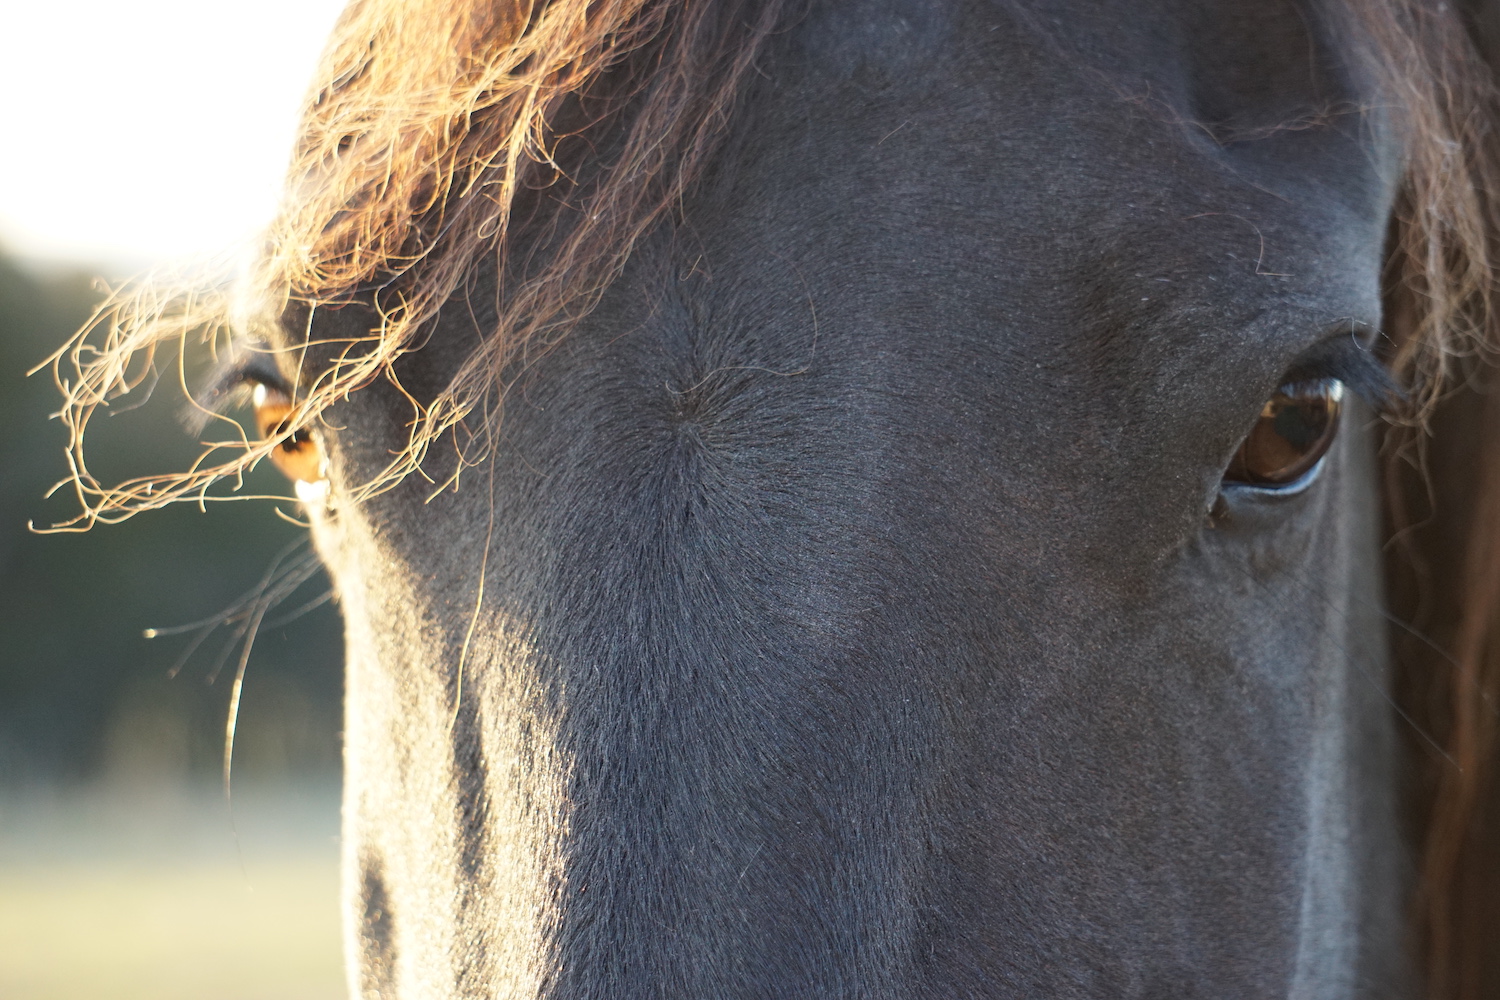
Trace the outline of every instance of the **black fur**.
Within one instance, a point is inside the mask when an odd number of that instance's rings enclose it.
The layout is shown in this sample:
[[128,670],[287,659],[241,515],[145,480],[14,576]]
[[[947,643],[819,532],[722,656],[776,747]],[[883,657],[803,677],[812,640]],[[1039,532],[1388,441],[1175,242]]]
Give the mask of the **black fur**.
[[[1380,262],[1400,156],[1365,68],[1344,59],[1348,24],[1288,1],[825,0],[778,37],[722,155],[676,223],[647,238],[595,313],[513,381],[494,458],[436,497],[423,479],[319,518],[316,536],[344,596],[350,640],[347,850],[379,860],[351,897],[354,950],[368,997],[544,995],[559,1000],[1378,997],[1411,995],[1401,936],[1404,859],[1397,844],[1373,457],[1367,420],[1348,419],[1319,481],[1291,498],[1220,490],[1222,472],[1267,397],[1299,370],[1339,376],[1378,400],[1390,390],[1350,332],[1380,329]],[[405,441],[406,403],[379,382],[330,411],[326,438],[339,486],[372,477]],[[442,386],[494,313],[482,281],[398,370],[413,392]],[[318,318],[319,335],[360,334],[369,321],[351,307]],[[427,469],[441,482],[452,457],[435,448]]]

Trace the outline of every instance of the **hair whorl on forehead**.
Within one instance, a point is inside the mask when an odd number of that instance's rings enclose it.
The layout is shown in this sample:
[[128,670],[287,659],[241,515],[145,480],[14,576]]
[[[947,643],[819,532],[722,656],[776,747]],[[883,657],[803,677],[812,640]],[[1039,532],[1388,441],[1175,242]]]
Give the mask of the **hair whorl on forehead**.
[[[235,329],[255,339],[255,328],[278,322],[291,305],[310,310],[358,301],[373,308],[379,321],[366,338],[349,342],[307,388],[286,431],[307,427],[333,401],[379,377],[392,377],[391,366],[480,262],[490,259],[502,277],[499,323],[438,398],[417,403],[410,444],[380,478],[357,491],[366,495],[413,472],[429,444],[475,409],[498,406],[500,370],[528,348],[544,347],[590,309],[622,267],[635,242],[678,204],[720,140],[744,79],[780,16],[780,2],[650,0],[353,0],[334,30],[307,106],[281,213],[268,234],[267,249],[237,299],[253,308],[247,313],[219,289],[160,281],[116,294],[53,360],[70,435],[68,455],[83,512],[63,528],[79,529],[182,499],[201,499],[212,482],[242,473],[277,445],[240,439],[215,446],[188,472],[144,477],[106,488],[89,474],[83,451],[84,431],[94,410],[138,386],[161,344],[197,335],[216,346]],[[515,230],[525,227],[529,251],[519,264],[507,257]]]

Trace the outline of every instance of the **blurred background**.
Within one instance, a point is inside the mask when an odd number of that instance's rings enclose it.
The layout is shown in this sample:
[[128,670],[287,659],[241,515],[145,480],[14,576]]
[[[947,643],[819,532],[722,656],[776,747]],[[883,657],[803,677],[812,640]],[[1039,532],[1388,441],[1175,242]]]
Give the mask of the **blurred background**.
[[[269,0],[234,6],[171,0],[81,2],[9,8],[0,50],[0,86],[9,96],[4,156],[0,156],[0,424],[9,432],[0,438],[0,998],[333,999],[343,994],[336,905],[342,651],[337,610],[319,573],[273,613],[253,641],[237,729],[230,799],[221,774],[229,687],[245,637],[215,620],[258,587],[275,561],[305,551],[305,534],[266,501],[176,507],[80,534],[34,533],[77,512],[68,490],[44,497],[67,473],[50,372],[26,376],[87,319],[103,288],[153,267],[237,252],[250,244],[273,210],[298,106],[339,0]],[[168,379],[147,406],[94,420],[90,461],[105,480],[182,467],[198,450],[178,418],[183,401]],[[245,485],[246,493],[286,492],[269,467]]]

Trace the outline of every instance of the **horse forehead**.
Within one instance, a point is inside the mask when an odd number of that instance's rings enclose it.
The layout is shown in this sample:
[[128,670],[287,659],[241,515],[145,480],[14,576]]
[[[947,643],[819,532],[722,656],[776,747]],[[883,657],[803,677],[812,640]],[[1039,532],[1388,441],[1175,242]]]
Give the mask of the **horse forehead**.
[[867,313],[884,305],[891,285],[919,283],[943,296],[987,295],[1028,311],[1038,351],[1056,351],[1043,332],[1047,315],[1069,326],[1067,337],[1101,317],[1117,328],[1118,309],[1152,302],[1159,342],[1208,324],[1229,328],[1269,310],[1294,319],[1300,336],[1336,319],[1378,323],[1378,260],[1400,155],[1356,68],[1336,59],[1328,25],[1294,3],[1272,2],[1247,21],[1231,6],[1155,0],[1133,5],[944,3],[940,0],[877,0],[855,28],[839,3],[822,5],[789,39],[772,71],[778,85],[746,120],[725,181],[701,199],[695,225],[720,267],[718,292],[743,299],[742,284],[789,277],[753,261],[770,255],[795,261],[794,283],[829,306]]
[[[1379,261],[1390,194],[1389,168],[1375,132],[1336,115],[1305,128],[1217,136],[1186,117],[1204,108],[1160,83],[1185,73],[1183,39],[1135,38],[1132,58],[1094,59],[1076,45],[1062,49],[1019,8],[880,0],[876,21],[842,34],[815,16],[768,64],[769,81],[746,104],[720,165],[688,207],[684,227],[642,249],[628,273],[576,336],[578,368],[536,370],[527,391],[551,413],[610,414],[610,426],[682,428],[749,456],[781,448],[789,420],[837,456],[844,436],[867,433],[883,464],[847,470],[852,478],[924,480],[929,441],[945,441],[959,492],[990,516],[989,487],[1037,511],[1028,526],[1061,537],[1129,536],[1152,559],[1201,517],[1200,501],[1217,469],[1295,356],[1341,323],[1379,323]],[[1241,108],[1220,91],[1215,107],[1243,129],[1339,97],[1335,80],[1324,96],[1292,86],[1248,94]],[[562,442],[593,436],[586,420],[553,426]],[[1154,534],[1138,528],[1146,512],[1170,511]],[[1097,35],[1120,17],[1104,7],[1090,25]],[[1038,498],[1066,494],[1074,518]],[[1168,4],[1156,6],[1157,29],[1171,20]]]
[[1212,125],[1280,104],[1358,98],[1363,82],[1351,56],[1362,42],[1360,20],[1333,0],[1272,0],[1248,6],[1233,0],[1139,0],[1100,3],[1089,0],[819,0],[785,37],[782,52],[829,78],[855,81],[867,95],[889,86],[922,85],[926,79],[979,70],[985,56],[996,63],[1024,67],[1032,82],[1052,87],[1067,76],[1087,77],[1094,83],[1144,82],[1166,101],[1187,99]]
[[788,96],[763,117],[757,138],[773,157],[784,148],[800,169],[779,171],[784,187],[821,176],[854,175],[883,203],[898,210],[970,195],[963,208],[982,219],[1092,215],[1094,232],[1128,241],[1139,228],[1101,199],[1116,191],[1223,208],[1226,196],[1272,221],[1322,209],[1342,209],[1380,225],[1399,169],[1399,153],[1349,18],[1332,16],[1291,0],[1256,5],[1251,17],[1236,3],[1148,0],[1131,4],[876,0],[861,3],[856,27],[849,2],[824,3],[787,41],[776,70]]

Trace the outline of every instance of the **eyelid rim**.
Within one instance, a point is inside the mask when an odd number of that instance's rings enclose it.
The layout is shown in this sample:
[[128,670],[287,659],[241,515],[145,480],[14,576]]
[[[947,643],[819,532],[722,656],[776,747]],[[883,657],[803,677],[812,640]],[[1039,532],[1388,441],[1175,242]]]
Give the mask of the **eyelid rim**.
[[183,419],[191,433],[201,433],[215,416],[231,406],[244,390],[261,385],[291,401],[294,397],[293,388],[269,356],[253,351],[246,351],[216,367],[188,410],[184,412]]
[[1266,502],[1289,500],[1306,492],[1321,476],[1327,463],[1332,449],[1326,452],[1298,478],[1288,483],[1276,486],[1261,485],[1249,483],[1221,480],[1219,493],[1227,499],[1244,498]]
[[[1360,327],[1351,325],[1314,345],[1293,360],[1281,377],[1276,390],[1291,384],[1327,379],[1340,382],[1349,391],[1358,396],[1381,417],[1395,416],[1410,401],[1406,391],[1374,349],[1362,341]],[[1373,341],[1384,339],[1384,334],[1376,333],[1365,339]]]

